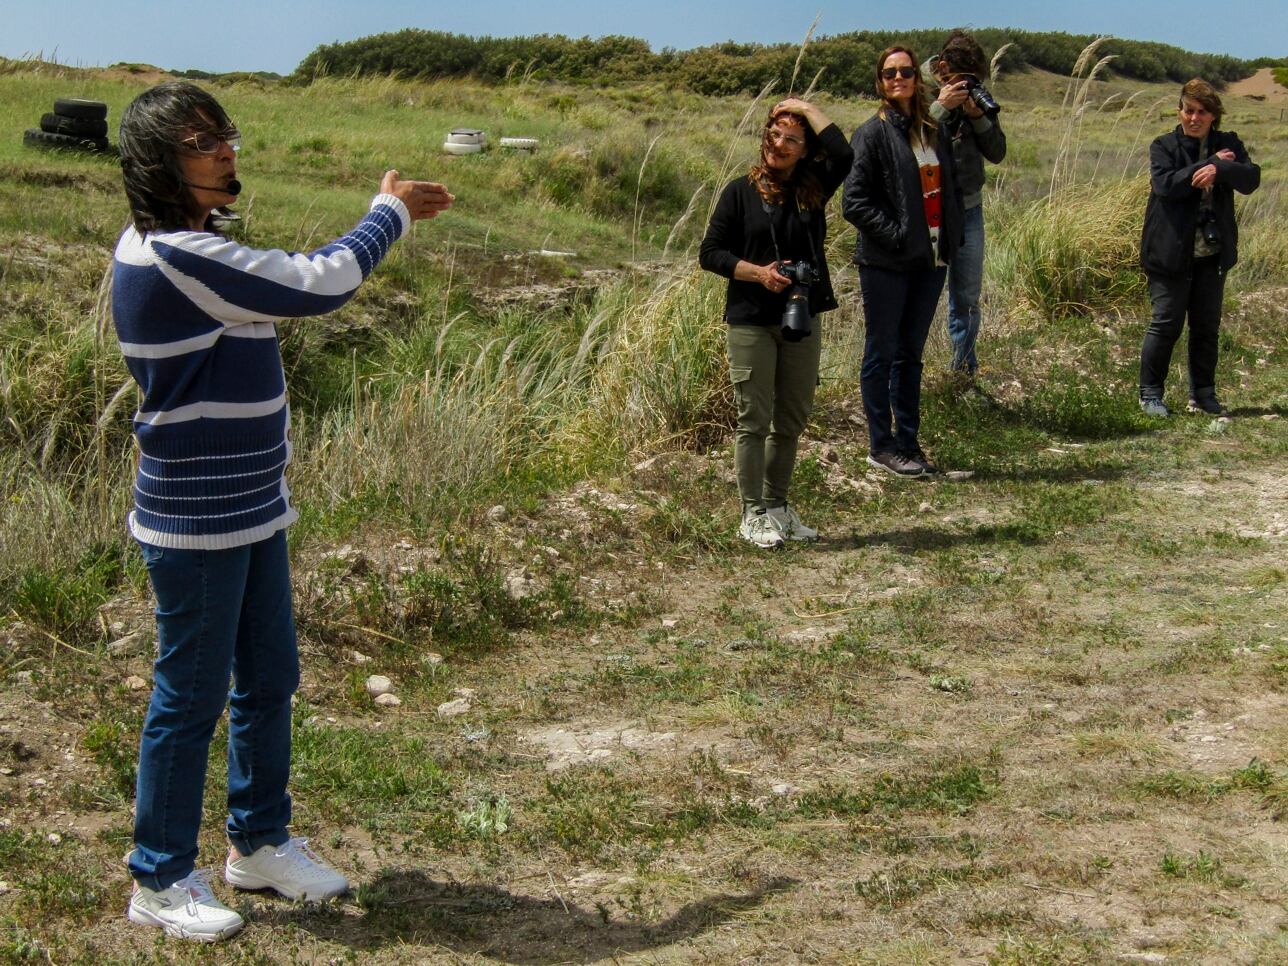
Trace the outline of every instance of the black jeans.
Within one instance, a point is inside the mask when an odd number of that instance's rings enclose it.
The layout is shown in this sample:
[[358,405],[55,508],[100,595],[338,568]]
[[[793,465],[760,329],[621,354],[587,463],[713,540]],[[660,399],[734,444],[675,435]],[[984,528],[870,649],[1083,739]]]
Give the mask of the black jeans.
[[908,452],[918,448],[923,351],[945,280],[947,268],[921,268],[906,273],[867,266],[859,266],[859,275],[865,318],[865,345],[860,381],[861,392],[869,430],[871,453]]
[[1219,333],[1225,278],[1219,267],[1219,254],[1194,260],[1190,274],[1173,276],[1148,275],[1148,284],[1152,307],[1152,318],[1147,330],[1142,349],[1140,372],[1140,397],[1163,399],[1163,389],[1174,346],[1180,335],[1187,313],[1189,318],[1188,365],[1191,398],[1201,399],[1214,396]]

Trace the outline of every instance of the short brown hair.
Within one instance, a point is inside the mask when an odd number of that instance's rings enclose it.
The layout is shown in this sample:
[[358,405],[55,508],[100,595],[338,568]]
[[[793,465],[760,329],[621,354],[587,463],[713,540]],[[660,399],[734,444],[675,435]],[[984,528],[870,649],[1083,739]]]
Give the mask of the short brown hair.
[[1215,117],[1212,125],[1213,129],[1219,128],[1221,118],[1223,114],[1223,106],[1219,96],[1211,84],[1199,78],[1193,78],[1183,86],[1178,103],[1178,109],[1184,108],[1184,100],[1190,100],[1199,104]]

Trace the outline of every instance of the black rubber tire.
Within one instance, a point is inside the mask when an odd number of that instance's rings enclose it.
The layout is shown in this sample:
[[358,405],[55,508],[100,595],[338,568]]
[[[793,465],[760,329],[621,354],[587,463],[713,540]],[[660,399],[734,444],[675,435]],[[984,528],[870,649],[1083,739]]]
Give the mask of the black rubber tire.
[[108,106],[102,102],[76,98],[61,98],[56,100],[53,113],[70,118],[106,119],[108,112]]
[[110,146],[107,138],[82,138],[43,131],[36,129],[29,129],[24,132],[24,144],[33,147],[91,152],[110,152]]
[[82,138],[105,138],[109,130],[106,119],[68,117],[53,113],[47,113],[42,116],[40,127],[42,131]]

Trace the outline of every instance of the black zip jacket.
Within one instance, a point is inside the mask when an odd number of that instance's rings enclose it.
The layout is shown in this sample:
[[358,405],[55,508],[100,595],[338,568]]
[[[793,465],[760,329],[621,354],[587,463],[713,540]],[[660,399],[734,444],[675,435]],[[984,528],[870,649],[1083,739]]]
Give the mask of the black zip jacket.
[[[1141,245],[1141,265],[1148,274],[1183,275],[1189,272],[1193,258],[1195,235],[1203,192],[1190,184],[1196,170],[1209,163],[1215,164],[1217,172],[1211,195],[1211,202],[1220,236],[1219,264],[1222,274],[1237,262],[1238,227],[1235,219],[1233,191],[1249,194],[1260,185],[1260,167],[1251,162],[1242,142],[1234,132],[1212,130],[1208,139],[1209,157],[1199,158],[1201,146],[1198,140],[1184,134],[1179,124],[1174,131],[1156,138],[1150,148],[1151,190],[1146,209]],[[1234,162],[1216,158],[1215,154],[1222,149],[1231,149],[1235,155]]]
[[[920,171],[908,140],[909,118],[894,110],[875,115],[855,132],[851,142],[854,154],[852,170],[846,180],[842,197],[842,215],[858,229],[854,264],[899,271],[910,271],[935,264],[925,217]],[[942,223],[939,235],[939,258],[949,264],[960,247],[964,236],[964,213],[956,179],[951,137],[943,123],[938,126],[936,153],[941,167],[942,203]]]
[[[823,209],[813,210],[804,221],[796,206],[794,194],[787,190],[783,205],[772,206],[766,215],[759,192],[745,175],[726,184],[717,203],[698,253],[700,267],[729,279],[724,319],[731,325],[779,325],[786,305],[787,293],[771,292],[758,283],[735,280],[733,274],[740,259],[761,266],[776,260],[769,220],[771,216],[783,261],[816,261],[821,280],[810,286],[809,309],[813,316],[837,307],[825,255],[826,221]],[[827,200],[839,188],[851,166],[851,149],[840,129],[833,123],[817,134],[825,158],[814,164]]]

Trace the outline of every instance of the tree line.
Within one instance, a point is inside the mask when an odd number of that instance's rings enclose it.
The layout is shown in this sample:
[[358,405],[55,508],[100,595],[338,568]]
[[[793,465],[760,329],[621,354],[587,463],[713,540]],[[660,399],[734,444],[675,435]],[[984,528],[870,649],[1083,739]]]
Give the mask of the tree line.
[[[705,95],[753,94],[773,79],[777,90],[787,90],[801,48],[795,44],[722,43],[685,50],[667,48],[654,52],[645,40],[617,35],[594,38],[545,34],[519,37],[477,37],[419,29],[407,29],[317,47],[297,66],[292,79],[303,84],[325,75],[396,75],[414,78],[468,77],[491,83],[522,78],[569,83],[655,81]],[[875,61],[880,51],[895,43],[907,44],[923,58],[937,51],[948,29],[899,31],[860,31],[821,37],[809,42],[801,60],[796,87],[799,91],[819,75],[819,86],[839,96],[872,95]],[[1115,55],[1110,67],[1115,74],[1143,81],[1183,82],[1198,75],[1219,86],[1251,75],[1258,67],[1285,61],[1249,61],[1226,55],[1197,53],[1166,44],[1114,38],[1097,49],[1097,56]],[[1096,38],[1092,35],[983,28],[972,31],[989,55],[1010,43],[999,63],[1003,70],[1032,66],[1064,75],[1071,74],[1083,49]]]

